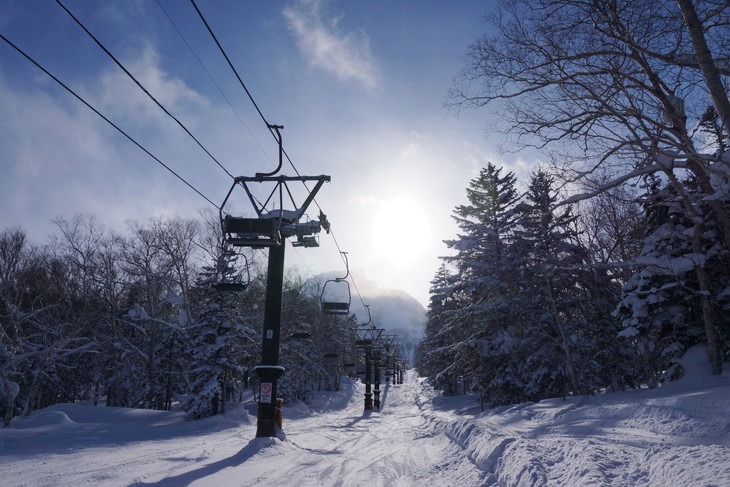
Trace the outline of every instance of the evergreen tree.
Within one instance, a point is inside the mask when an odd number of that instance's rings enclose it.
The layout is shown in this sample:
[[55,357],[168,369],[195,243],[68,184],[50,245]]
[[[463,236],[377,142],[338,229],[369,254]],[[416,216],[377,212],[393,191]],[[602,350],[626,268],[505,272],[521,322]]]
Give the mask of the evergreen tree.
[[[616,315],[624,321],[621,336],[628,339],[637,349],[639,380],[653,387],[663,380],[680,377],[682,371],[677,366],[677,361],[689,346],[708,340],[707,327],[716,328],[720,332],[728,325],[722,309],[726,304],[724,292],[729,282],[727,253],[718,236],[709,208],[699,203],[693,208],[698,218],[688,218],[686,207],[679,204],[674,187],[653,179],[650,183],[646,199],[647,236],[634,273],[624,287],[622,299],[616,310]],[[697,185],[685,184],[691,188]]]
[[256,342],[254,329],[248,326],[253,317],[245,318],[229,291],[216,289],[215,284],[230,283],[234,280],[234,254],[222,250],[217,258],[215,266],[204,268],[197,283],[198,289],[201,294],[199,318],[189,325],[186,330],[190,340],[188,352],[190,359],[189,382],[186,395],[182,398],[181,405],[188,419],[197,419],[225,412],[225,403],[232,395],[237,379],[243,376],[251,367],[253,360],[253,346]]
[[567,384],[570,391],[576,395],[586,391],[580,383],[578,365],[578,337],[579,321],[575,311],[579,297],[579,268],[584,262],[585,254],[579,245],[572,225],[575,219],[569,207],[559,213],[553,208],[558,200],[553,188],[554,178],[542,169],[533,174],[524,200],[518,208],[521,228],[518,232],[514,248],[520,259],[521,274],[519,288],[521,323],[530,331],[524,335],[530,343],[525,345],[534,352],[524,371],[525,386],[531,396],[543,397],[566,392],[557,390],[558,385]]
[[496,343],[503,337],[502,331],[511,321],[510,289],[513,284],[516,271],[508,248],[516,226],[515,208],[519,198],[515,187],[516,181],[514,174],[510,172],[503,176],[500,170],[490,163],[468,184],[467,195],[470,204],[457,207],[454,212],[454,218],[462,231],[456,240],[446,241],[447,246],[457,251],[455,256],[445,259],[457,270],[449,280],[453,282],[449,291],[459,302],[459,307],[442,314],[444,319],[439,335],[452,342],[446,349],[451,356],[452,361],[448,368],[439,373],[450,377],[462,375],[470,388],[484,392],[485,385],[496,373],[498,365],[509,347],[507,342]]
[[450,319],[462,305],[454,292],[453,277],[449,272],[445,263],[442,263],[431,283],[430,296],[424,335],[419,351],[417,367],[420,374],[431,379],[434,385],[449,394],[456,394],[458,371],[450,369],[455,357],[452,347],[459,339],[454,333],[449,334],[447,325]]

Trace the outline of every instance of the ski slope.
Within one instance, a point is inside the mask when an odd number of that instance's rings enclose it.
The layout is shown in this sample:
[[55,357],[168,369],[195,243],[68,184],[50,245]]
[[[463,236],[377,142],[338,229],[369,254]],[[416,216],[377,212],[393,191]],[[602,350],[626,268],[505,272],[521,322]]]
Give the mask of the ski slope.
[[410,372],[404,384],[384,386],[382,411],[362,414],[362,384],[345,382],[341,391],[320,394],[312,404],[286,407],[283,438],[254,439],[255,419],[241,406],[225,415],[194,422],[183,422],[180,413],[60,404],[16,420],[11,427],[0,430],[0,483],[4,486],[318,486],[665,486],[730,486],[730,379],[697,372],[662,388],[524,404],[479,413],[473,398],[439,398],[423,380]]

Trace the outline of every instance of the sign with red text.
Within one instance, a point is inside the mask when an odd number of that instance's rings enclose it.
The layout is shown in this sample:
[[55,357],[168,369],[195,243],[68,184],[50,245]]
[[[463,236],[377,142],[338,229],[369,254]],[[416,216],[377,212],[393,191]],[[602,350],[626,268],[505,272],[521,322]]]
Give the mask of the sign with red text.
[[261,383],[260,390],[260,402],[265,403],[272,403],[272,383],[268,383],[264,382],[265,383]]

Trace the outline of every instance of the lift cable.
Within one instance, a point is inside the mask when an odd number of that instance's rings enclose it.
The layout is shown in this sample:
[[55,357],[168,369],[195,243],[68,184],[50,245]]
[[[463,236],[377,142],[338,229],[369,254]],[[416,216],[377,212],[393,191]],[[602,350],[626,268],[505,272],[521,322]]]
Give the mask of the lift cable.
[[120,69],[125,72],[149,98],[166,114],[174,120],[198,145],[231,179],[235,178],[202,144],[179,119],[172,114],[148,91],[126,67],[98,40],[84,25],[60,0],[55,1],[84,31],[117,65]]
[[[195,2],[195,0],[190,1],[225,59],[256,110],[274,138],[279,142],[281,137],[274,128],[275,126],[269,123],[256,102],[248,88],[246,86],[232,62],[213,31]],[[298,177],[302,177],[287,152],[282,147],[281,152],[286,158]],[[336,239],[333,232],[330,232],[337,248],[343,261],[342,252]],[[352,280],[361,303],[365,305],[357,285],[353,278]],[[315,198],[313,202],[320,211],[323,210]],[[309,189],[305,181],[301,181],[307,189]]]
[[[332,237],[334,243],[340,254],[341,258],[346,265],[348,264],[347,259],[344,255],[346,253],[342,251],[336,238],[333,231],[330,229],[330,234]],[[349,277],[352,282],[357,294],[360,301],[363,307],[367,307],[363,299],[356,282],[353,275],[350,273]]]
[[[193,6],[214,41],[243,89],[262,120],[274,138],[278,142],[280,139],[280,135],[276,129],[276,125],[269,123],[247,87],[215,34],[195,2],[195,0],[190,0]],[[287,152],[282,148],[282,153],[285,157],[298,177],[302,177]],[[308,190],[307,182],[301,181]],[[319,206],[315,199],[315,203],[320,210]]]
[[[268,122],[252,96],[245,84],[242,80],[222,46],[201,12],[195,2],[195,0],[190,0],[193,6],[216,44],[244,90],[263,121],[269,127],[272,125]],[[272,129],[270,130],[275,137],[275,135]]]
[[0,34],[0,38],[47,75],[85,105],[147,154],[200,196],[220,211],[220,207],[177,173],[148,150],[122,129],[105,116],[74,91],[36,61],[2,34]]
[[254,134],[230,101],[214,78],[178,27],[162,5],[159,0],[155,0],[157,4],[162,11],[181,39],[185,44],[198,63],[205,72],[213,84],[246,130],[267,159],[273,164],[275,164],[258,139]]

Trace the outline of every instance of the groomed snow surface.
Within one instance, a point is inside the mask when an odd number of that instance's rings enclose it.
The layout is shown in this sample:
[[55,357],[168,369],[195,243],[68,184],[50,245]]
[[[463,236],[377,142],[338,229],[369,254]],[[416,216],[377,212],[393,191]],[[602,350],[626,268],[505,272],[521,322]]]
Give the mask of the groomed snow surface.
[[480,414],[474,397],[439,397],[424,380],[409,372],[404,384],[384,386],[382,411],[363,414],[363,384],[345,381],[340,392],[321,393],[313,403],[285,406],[285,438],[255,438],[255,418],[247,412],[253,405],[239,406],[225,415],[184,423],[181,413],[62,404],[40,410],[0,431],[0,486],[297,486],[657,486],[730,486],[730,377],[707,376],[702,349],[693,349],[686,363],[689,372],[682,380],[654,390],[642,390],[544,401],[494,409]]

